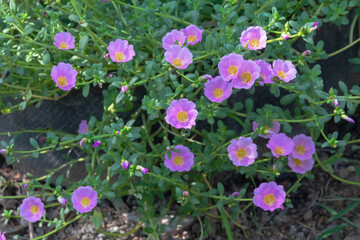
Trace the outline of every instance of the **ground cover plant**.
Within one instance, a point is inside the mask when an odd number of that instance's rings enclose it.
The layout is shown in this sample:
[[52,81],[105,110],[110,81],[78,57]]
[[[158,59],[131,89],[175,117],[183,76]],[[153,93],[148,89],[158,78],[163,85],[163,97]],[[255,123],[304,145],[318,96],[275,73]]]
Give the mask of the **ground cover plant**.
[[[30,164],[26,172],[28,180],[20,182],[11,182],[1,179],[2,192],[14,185],[23,187],[26,194],[0,197],[4,199],[20,199],[20,204],[12,209],[3,209],[4,225],[17,218],[26,220],[31,228],[35,225],[52,229],[39,236],[30,235],[30,239],[45,239],[83,218],[91,218],[97,231],[111,238],[130,236],[138,231],[143,231],[149,239],[161,239],[166,227],[159,219],[172,212],[181,219],[192,216],[199,224],[199,238],[213,238],[210,220],[219,221],[227,239],[234,239],[234,229],[241,229],[243,237],[249,237],[249,231],[242,217],[246,212],[255,217],[246,220],[256,222],[256,214],[262,211],[278,213],[294,207],[296,199],[292,198],[305,180],[317,185],[318,178],[313,169],[319,169],[330,177],[347,185],[359,187],[360,182],[347,180],[335,174],[334,169],[339,162],[350,162],[356,160],[343,156],[346,151],[358,149],[359,137],[349,132],[328,130],[327,125],[344,123],[357,124],[354,119],[360,98],[358,82],[353,86],[344,78],[325,86],[318,61],[330,58],[356,45],[360,40],[356,36],[360,4],[357,0],[261,1],[160,1],[156,0],[134,1],[109,0],[29,1],[2,0],[0,12],[0,75],[0,105],[2,117],[14,115],[19,112],[34,111],[49,102],[60,102],[70,98],[78,91],[88,103],[82,108],[91,108],[90,95],[95,89],[104,100],[96,103],[101,109],[100,117],[61,119],[58,115],[50,116],[66,125],[76,126],[76,133],[47,127],[47,123],[38,125],[31,129],[6,130],[2,133],[1,152],[6,159],[6,164],[21,167]],[[134,199],[136,211],[140,216],[135,227],[124,233],[111,233],[102,227],[103,219],[107,217],[100,206],[102,201],[110,201],[117,206],[130,196]],[[317,31],[326,24],[350,27],[349,43],[331,54],[322,49],[329,39],[313,41]],[[341,219],[342,224],[318,233],[315,239],[322,239],[360,226],[342,216],[357,208],[360,201],[355,195],[347,207],[337,212],[323,205],[333,216],[332,220]],[[60,152],[55,159],[59,164],[51,169],[46,169],[49,153]],[[294,181],[284,187],[280,179],[295,175]],[[234,185],[225,184],[227,179],[242,176]],[[60,208],[56,216],[48,214],[51,208]],[[355,57],[348,61],[356,67],[360,60]],[[25,138],[28,145],[25,150],[18,142]],[[330,155],[325,159],[318,157],[325,151]],[[355,171],[360,179],[360,169],[356,164]],[[14,234],[12,239],[22,239],[19,235]],[[10,238],[2,233],[0,239]]]

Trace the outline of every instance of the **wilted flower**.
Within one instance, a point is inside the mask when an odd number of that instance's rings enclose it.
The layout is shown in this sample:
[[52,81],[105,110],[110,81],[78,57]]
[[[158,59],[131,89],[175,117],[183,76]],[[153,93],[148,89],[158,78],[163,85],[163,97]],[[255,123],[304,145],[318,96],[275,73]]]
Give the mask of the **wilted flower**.
[[104,56],[105,60],[108,60],[110,56],[109,52],[108,54],[107,52]]
[[212,80],[214,78],[210,75],[206,74],[202,76],[201,75],[202,79]]
[[230,55],[223,56],[218,64],[219,73],[225,81],[229,81],[236,78],[238,75],[240,66],[241,66],[244,60],[242,55],[233,53],[228,54]]
[[231,96],[233,84],[231,82],[225,81],[223,80],[221,76],[218,76],[214,78],[207,81],[204,85],[204,94],[210,101],[215,102],[221,102]]
[[277,157],[284,156],[291,154],[294,147],[294,143],[292,139],[288,137],[283,133],[279,133],[281,134],[275,134],[271,136],[269,141],[267,145],[267,147],[271,149],[273,156]]
[[319,23],[318,22],[314,22],[313,26],[314,27],[310,28],[310,32],[317,30],[318,28]]
[[190,150],[190,149],[182,145],[177,145],[173,148],[178,151],[180,152],[176,152],[170,151],[172,157],[168,158],[168,154],[166,153],[164,157],[165,157],[164,165],[172,171],[179,171],[177,172],[189,171],[194,164],[194,155]]
[[311,51],[310,50],[306,50],[302,53],[302,57],[303,55],[304,57],[311,54]]
[[61,62],[56,66],[54,65],[51,71],[52,80],[57,84],[60,89],[65,90],[69,90],[75,86],[76,81],[76,77],[78,73],[75,69],[72,68],[71,64]]
[[125,84],[123,87],[122,85],[121,92],[119,93],[123,93],[127,91],[128,88]]
[[137,167],[143,174],[147,174],[149,171],[150,170],[146,168],[141,166],[137,166]]
[[303,160],[311,158],[312,156],[315,152],[315,144],[311,137],[305,136],[304,134],[300,134],[293,137],[294,147],[291,155],[295,158],[297,158],[302,161]]
[[176,68],[180,69],[184,69],[187,68],[188,65],[192,63],[192,60],[193,56],[189,49],[185,47],[181,47],[177,45],[174,45],[167,49],[168,50],[164,53],[165,59],[166,61]]
[[288,160],[289,158],[288,164],[292,171],[296,173],[305,174],[307,170],[308,171],[311,170],[314,164],[314,161],[312,157],[307,159],[301,160],[297,158],[295,158],[291,155],[289,155]]
[[74,46],[75,40],[74,36],[71,35],[71,33],[62,31],[64,32],[57,33],[54,38],[55,42],[54,43],[55,46],[62,50],[66,50],[75,48],[75,44]]
[[266,42],[267,38],[265,30],[258,26],[254,27],[250,27],[242,32],[241,35],[240,40],[242,48],[243,47],[247,46],[247,48],[251,50],[255,50],[262,49],[266,47]]
[[239,194],[239,192],[233,192],[232,195],[233,197],[237,197]]
[[92,147],[95,148],[102,144],[101,141],[97,141],[93,143]]
[[124,170],[128,170],[128,169],[131,164],[126,160],[121,163]]
[[183,193],[183,197],[185,197],[189,196],[189,192],[188,191],[184,191]]
[[187,44],[190,45],[194,45],[202,40],[202,36],[203,30],[200,30],[197,26],[193,25],[190,25],[185,28],[180,30],[185,34],[187,40]]
[[79,126],[78,133],[79,134],[90,132],[89,131],[88,125],[86,120],[82,120]]
[[292,61],[284,61],[280,59],[278,59],[273,62],[273,68],[275,77],[276,76],[280,79],[286,82],[288,82],[292,80],[296,77],[296,73],[297,73],[295,66],[290,62]]
[[254,163],[255,159],[258,155],[257,150],[257,146],[253,142],[251,138],[249,137],[241,137],[237,140],[233,139],[227,149],[229,158],[233,163],[236,166],[248,166]]
[[59,203],[60,203],[65,206],[67,202],[67,199],[66,199],[62,197],[58,197],[58,199],[57,199]]
[[173,46],[177,40],[177,42],[178,46],[182,47],[186,39],[184,32],[173,29],[170,33],[169,31],[162,39],[162,45],[165,50],[169,50],[171,46]]
[[241,89],[249,89],[254,84],[256,79],[260,77],[260,73],[261,69],[260,68],[254,61],[250,60],[244,60],[242,64],[239,68],[238,76],[232,81],[234,88]]
[[[266,130],[267,130],[268,134],[264,135],[258,134],[259,136],[264,138],[267,139],[271,137],[272,135],[277,134],[279,133],[280,129],[281,126],[279,122],[275,121],[272,121],[273,126],[270,128],[267,126],[262,127]],[[252,124],[252,128],[254,132],[256,132],[258,127],[258,125],[256,121],[253,121]]]
[[82,146],[84,142],[87,142],[87,140],[88,139],[85,138],[81,139],[81,141],[79,143],[80,146]]
[[335,99],[334,98],[333,103],[335,107],[339,107],[339,103],[337,99]]
[[283,203],[285,202],[285,198],[286,194],[282,185],[278,185],[273,181],[269,183],[261,183],[259,187],[254,190],[254,195],[253,199],[254,205],[263,209],[264,210],[268,210],[273,211],[278,208],[281,208]]
[[256,60],[254,61],[260,68],[260,75],[263,80],[264,81],[258,81],[262,86],[266,83],[267,84],[273,84],[272,77],[274,77],[273,68],[272,70],[271,64],[268,63],[264,60]]
[[178,129],[183,128],[189,129],[193,126],[195,125],[195,121],[198,113],[199,112],[195,109],[196,107],[195,103],[185,98],[178,100],[173,100],[170,104],[170,105],[167,109],[165,119],[167,123]]
[[1,233],[0,231],[0,240],[6,240],[5,234],[6,232]]
[[44,214],[45,213],[44,209],[44,205],[41,200],[40,198],[37,198],[33,196],[29,196],[22,201],[22,203],[19,208],[20,208],[20,215],[26,220],[30,222],[36,222],[40,220]]
[[354,120],[346,115],[344,113],[343,115],[342,113],[341,118],[351,123],[355,123],[355,120]]
[[133,49],[133,45],[129,45],[127,40],[117,39],[115,40],[117,41],[112,41],[110,42],[108,47],[107,48],[109,52],[111,58],[113,62],[127,62],[131,60],[132,60],[135,55],[135,53]]
[[81,213],[90,212],[97,204],[97,193],[92,187],[88,186],[85,187],[81,186],[77,188],[77,189],[73,191],[71,199],[74,209]]
[[0,154],[6,153],[7,150],[5,149],[0,149]]

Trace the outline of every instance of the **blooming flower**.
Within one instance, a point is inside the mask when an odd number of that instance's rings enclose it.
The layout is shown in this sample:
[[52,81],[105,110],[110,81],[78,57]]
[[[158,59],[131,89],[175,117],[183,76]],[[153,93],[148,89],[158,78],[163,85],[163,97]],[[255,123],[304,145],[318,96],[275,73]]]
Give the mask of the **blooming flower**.
[[172,157],[168,158],[168,154],[165,154],[165,158],[164,165],[172,171],[179,171],[177,172],[189,171],[194,164],[194,155],[190,150],[190,149],[182,145],[177,145],[173,148],[177,150],[180,152],[176,152],[170,151]]
[[202,40],[202,36],[203,30],[200,30],[197,26],[193,25],[190,25],[185,28],[186,29],[181,29],[181,32],[183,32],[187,40],[187,44],[190,45],[194,45]]
[[307,159],[301,160],[292,156],[293,155],[289,155],[288,160],[289,158],[288,164],[292,171],[296,173],[305,174],[307,170],[308,171],[311,170],[314,164],[314,161],[312,157],[311,157]]
[[230,82],[224,81],[221,76],[218,76],[213,79],[208,80],[204,85],[204,94],[210,101],[215,102],[221,102],[231,96],[233,84]]
[[88,125],[86,120],[82,120],[79,126],[78,133],[80,134],[84,133],[89,132],[89,130]]
[[97,193],[92,187],[88,186],[85,187],[81,186],[77,188],[77,189],[73,191],[71,199],[74,209],[81,213],[90,212],[97,204]]
[[241,89],[249,89],[254,83],[256,79],[260,77],[260,73],[261,69],[260,68],[254,61],[250,60],[244,60],[242,65],[239,68],[238,77],[233,80],[233,84],[234,88]]
[[125,85],[121,87],[121,92],[119,93],[123,93],[127,91],[128,87]]
[[58,197],[58,199],[57,199],[59,203],[60,203],[65,206],[67,202],[67,199],[66,199],[62,197]]
[[266,43],[267,37],[265,30],[258,26],[254,27],[250,27],[242,32],[240,38],[241,46],[244,47],[247,45],[248,49],[252,50],[256,50],[265,48],[266,47]]
[[312,156],[315,152],[315,144],[311,137],[305,136],[304,134],[300,134],[293,137],[294,147],[292,152],[292,156],[295,158],[297,158],[302,161],[303,160],[311,158]]
[[61,62],[56,66],[54,65],[51,71],[52,80],[57,84],[59,88],[65,90],[69,90],[75,86],[76,81],[76,77],[78,73],[75,69],[72,68],[71,64]]
[[75,40],[74,36],[71,35],[71,33],[62,31],[64,32],[57,33],[54,38],[55,42],[54,43],[55,46],[62,50],[66,50],[75,48],[75,44],[74,46]]
[[295,66],[290,62],[292,61],[284,61],[280,59],[278,59],[274,61],[273,64],[274,75],[278,77],[282,80],[286,82],[288,82],[294,79],[296,76],[297,70],[296,72]]
[[242,55],[233,53],[228,54],[230,55],[223,56],[218,64],[218,66],[219,72],[221,76],[225,81],[229,81],[236,78],[238,75],[239,69],[242,64],[244,60]]
[[266,84],[273,84],[272,77],[274,77],[273,68],[272,70],[271,64],[268,63],[264,60],[255,60],[255,62],[260,68],[260,75],[263,80],[258,82],[263,86],[266,82]]
[[283,133],[279,133],[281,134],[275,134],[271,136],[269,141],[267,145],[267,147],[271,149],[273,156],[277,157],[289,155],[292,151],[294,147],[294,143],[292,139],[288,137]]
[[285,202],[285,198],[286,194],[282,185],[278,185],[273,181],[269,183],[261,183],[259,187],[254,190],[254,195],[253,199],[254,205],[263,209],[273,211],[278,208],[281,208],[283,203]]
[[6,232],[1,233],[0,231],[0,240],[6,240],[5,234]]
[[92,147],[95,148],[102,144],[101,141],[97,141],[93,143]]
[[110,42],[108,47],[107,48],[109,52],[111,58],[113,62],[127,62],[131,60],[132,60],[135,55],[135,53],[133,49],[133,45],[129,45],[127,40],[117,39],[115,40],[117,41],[112,41]]
[[195,121],[198,113],[199,112],[195,109],[196,107],[195,103],[185,98],[178,100],[173,100],[170,104],[170,105],[167,109],[165,119],[167,123],[178,129],[183,128],[189,129],[193,126],[195,125]]
[[236,166],[246,166],[246,167],[254,163],[255,159],[258,155],[257,150],[257,146],[253,142],[251,138],[249,137],[241,137],[237,140],[233,139],[227,149],[229,158],[233,163]]
[[188,65],[192,63],[192,60],[193,56],[189,49],[185,47],[182,48],[182,47],[175,45],[167,49],[167,50],[164,54],[166,61],[170,63],[173,66],[179,69],[183,69],[187,68]]
[[123,169],[128,170],[128,169],[131,164],[126,160],[121,163],[123,168]]
[[169,50],[171,46],[173,46],[177,40],[177,42],[178,46],[182,47],[186,39],[185,33],[181,31],[175,30],[175,29],[170,32],[167,33],[162,39],[162,45],[165,50]]
[[41,200],[40,198],[37,198],[33,196],[29,196],[22,201],[22,203],[19,208],[20,208],[20,215],[26,220],[30,222],[36,222],[40,220],[44,214],[45,213],[44,209],[44,205]]
[[147,174],[149,171],[150,170],[146,168],[141,166],[137,166],[137,167],[143,174]]
[[[268,126],[264,126],[264,129],[269,133],[265,135],[258,134],[259,136],[264,138],[267,139],[271,137],[272,135],[277,134],[279,133],[280,129],[280,123],[276,121],[272,121],[273,125],[270,129]],[[253,131],[256,132],[258,127],[258,125],[256,121],[253,121],[252,126]]]

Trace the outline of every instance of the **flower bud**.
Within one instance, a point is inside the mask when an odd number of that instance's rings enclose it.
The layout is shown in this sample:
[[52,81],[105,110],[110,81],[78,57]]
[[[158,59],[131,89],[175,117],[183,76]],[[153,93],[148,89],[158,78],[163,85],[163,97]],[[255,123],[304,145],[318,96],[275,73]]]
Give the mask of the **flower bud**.
[[128,169],[131,164],[126,160],[121,163],[124,170],[128,170]]
[[60,203],[65,206],[67,201],[68,200],[62,197],[58,197],[58,199],[57,199],[59,203]]

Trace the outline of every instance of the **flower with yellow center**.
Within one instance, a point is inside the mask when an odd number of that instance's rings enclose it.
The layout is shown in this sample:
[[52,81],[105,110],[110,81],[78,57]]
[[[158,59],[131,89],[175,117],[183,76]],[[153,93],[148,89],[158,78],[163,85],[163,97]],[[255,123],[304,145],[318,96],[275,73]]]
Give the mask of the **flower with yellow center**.
[[234,76],[237,75],[238,71],[238,67],[233,65],[232,65],[228,68],[228,72],[230,76]]
[[188,120],[188,114],[184,111],[180,111],[177,115],[177,117],[178,121],[183,122],[187,122]]
[[90,204],[90,199],[87,197],[83,197],[81,200],[81,205],[84,207],[88,207]]
[[303,163],[304,162],[300,161],[297,157],[296,159],[295,157],[294,162],[297,166],[301,166]]
[[115,56],[117,61],[123,61],[125,58],[125,56],[123,52],[116,52]]
[[277,75],[282,78],[286,78],[286,73],[283,71],[279,71],[278,70]]
[[273,206],[275,203],[276,202],[276,198],[275,198],[274,194],[270,193],[271,194],[267,194],[264,196],[264,200],[265,204],[267,204],[269,206]]
[[62,76],[63,77],[59,77],[58,80],[58,85],[62,87],[65,87],[68,83],[68,82],[67,78]]
[[241,160],[242,160],[247,156],[247,152],[245,148],[239,148],[236,153],[237,157]]
[[252,39],[249,44],[252,48],[256,48],[259,47],[260,43],[258,39]]
[[174,164],[178,166],[182,166],[184,164],[184,160],[183,157],[179,156],[175,156],[177,157],[174,157]]
[[274,151],[275,153],[279,155],[283,155],[285,152],[284,148],[282,147],[276,147]]
[[68,47],[68,44],[64,42],[61,42],[60,44],[60,48],[65,49],[69,48]]
[[223,89],[219,88],[216,88],[213,92],[214,97],[219,99],[220,98],[222,97],[224,92]]
[[300,145],[296,146],[296,152],[299,154],[304,154],[305,152],[305,147],[303,145]]
[[39,212],[39,208],[35,205],[34,205],[30,207],[30,212],[33,214],[37,214]]
[[252,79],[252,74],[250,72],[246,72],[242,74],[242,82],[247,83],[245,84],[249,83]]
[[191,43],[195,41],[196,41],[197,37],[193,35],[189,35],[191,36],[188,36],[187,41]]
[[181,60],[182,59],[177,58],[173,60],[173,65],[177,67],[181,67],[183,64]]

